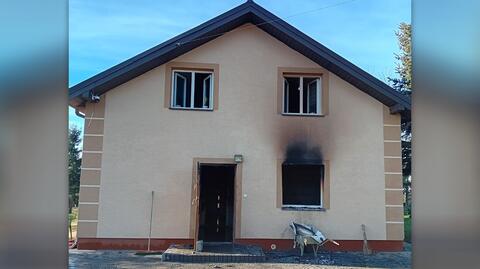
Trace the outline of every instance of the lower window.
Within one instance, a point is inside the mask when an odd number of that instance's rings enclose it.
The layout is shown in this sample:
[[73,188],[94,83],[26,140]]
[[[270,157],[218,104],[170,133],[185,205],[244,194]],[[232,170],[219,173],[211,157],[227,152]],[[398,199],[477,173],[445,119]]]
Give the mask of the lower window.
[[284,207],[292,206],[305,207],[322,207],[322,190],[323,172],[324,168],[323,165],[317,164],[316,165],[310,164],[282,164],[282,202]]

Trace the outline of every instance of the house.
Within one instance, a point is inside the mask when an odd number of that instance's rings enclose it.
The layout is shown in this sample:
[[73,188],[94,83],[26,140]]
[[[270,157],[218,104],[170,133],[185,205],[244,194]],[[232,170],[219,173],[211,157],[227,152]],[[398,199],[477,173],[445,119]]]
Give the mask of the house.
[[152,249],[165,249],[172,243],[194,244],[196,240],[260,245],[265,249],[287,249],[294,246],[289,224],[293,221],[314,225],[341,245],[326,247],[347,250],[362,250],[363,238],[361,225],[365,223],[370,247],[375,250],[393,251],[402,249],[403,233],[403,206],[400,126],[403,115],[408,115],[410,100],[385,84],[293,27],[252,1],[248,1],[227,12],[70,88],[70,105],[85,118],[83,156],[81,175],[78,238],[78,249],[146,249],[149,241]]

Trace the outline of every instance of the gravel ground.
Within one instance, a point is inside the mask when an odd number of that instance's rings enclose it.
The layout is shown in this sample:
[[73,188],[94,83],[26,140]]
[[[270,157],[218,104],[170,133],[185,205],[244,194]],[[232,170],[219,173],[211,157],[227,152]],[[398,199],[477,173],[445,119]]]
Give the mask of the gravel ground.
[[303,257],[299,257],[298,253],[294,252],[284,252],[266,253],[266,263],[220,263],[216,264],[208,263],[178,263],[162,262],[160,255],[137,256],[133,251],[98,251],[70,250],[69,261],[69,268],[74,269],[115,269],[120,268],[124,269],[137,268],[174,268],[178,269],[205,268],[229,269],[272,268],[293,268],[297,269],[318,268],[357,268],[361,267],[376,268],[411,268],[411,256],[410,247],[407,246],[405,251],[401,252],[384,252],[366,256],[361,253],[355,252],[323,252],[319,253],[318,257],[314,258],[312,254],[308,253]]

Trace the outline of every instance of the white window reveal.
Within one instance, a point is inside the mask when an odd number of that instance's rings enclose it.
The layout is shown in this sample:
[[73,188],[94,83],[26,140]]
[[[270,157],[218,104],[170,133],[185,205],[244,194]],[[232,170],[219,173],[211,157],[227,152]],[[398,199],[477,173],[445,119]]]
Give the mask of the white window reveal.
[[322,100],[321,77],[297,76],[284,76],[283,114],[300,115],[321,115],[322,108],[321,106]]
[[203,71],[196,71],[174,70],[172,73],[172,97],[171,104],[172,108],[197,109],[209,110],[213,109],[213,72]]

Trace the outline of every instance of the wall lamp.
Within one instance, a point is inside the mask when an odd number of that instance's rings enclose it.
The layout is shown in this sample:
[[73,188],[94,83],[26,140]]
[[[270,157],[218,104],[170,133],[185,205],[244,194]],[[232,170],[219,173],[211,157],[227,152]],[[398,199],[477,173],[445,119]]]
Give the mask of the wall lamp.
[[234,162],[237,163],[242,163],[243,161],[243,155],[239,154],[235,154],[234,157]]

